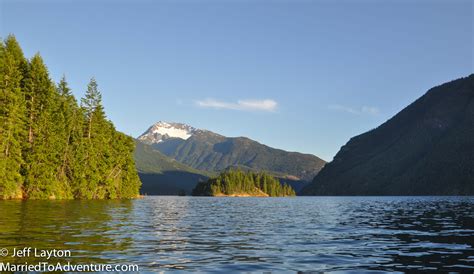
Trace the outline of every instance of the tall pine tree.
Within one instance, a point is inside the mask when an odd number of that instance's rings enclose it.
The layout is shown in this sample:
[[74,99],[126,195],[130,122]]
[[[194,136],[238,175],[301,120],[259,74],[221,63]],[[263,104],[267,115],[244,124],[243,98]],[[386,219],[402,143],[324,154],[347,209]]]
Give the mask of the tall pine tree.
[[25,180],[26,194],[28,198],[36,199],[53,198],[62,198],[64,195],[61,190],[60,183],[55,175],[59,164],[59,158],[58,141],[58,125],[55,120],[55,114],[57,107],[57,98],[54,85],[50,79],[48,71],[41,57],[37,54],[31,60],[28,69],[25,86],[28,121],[28,144],[26,152],[26,176]]
[[13,36],[9,36],[4,43],[0,43],[0,88],[1,92],[0,103],[0,184],[0,199],[18,198],[22,198],[22,190],[23,178],[21,174],[21,168],[24,164],[24,160],[22,156],[23,141],[26,133],[24,130],[25,122],[25,99],[22,91],[23,75],[26,64],[26,60],[21,49],[16,40]]

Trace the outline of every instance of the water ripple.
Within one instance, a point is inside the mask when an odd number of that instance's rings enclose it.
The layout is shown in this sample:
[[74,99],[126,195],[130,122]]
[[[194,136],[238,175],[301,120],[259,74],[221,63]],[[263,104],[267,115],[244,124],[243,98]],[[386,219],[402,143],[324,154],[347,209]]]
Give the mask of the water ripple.
[[474,264],[474,198],[470,197],[308,197],[286,198],[221,198],[199,197],[148,197],[144,199],[128,201],[0,201],[0,246],[5,247],[33,246],[39,248],[71,249],[74,255],[73,262],[138,263],[143,271],[199,271],[212,272],[235,271],[376,271],[472,271]]

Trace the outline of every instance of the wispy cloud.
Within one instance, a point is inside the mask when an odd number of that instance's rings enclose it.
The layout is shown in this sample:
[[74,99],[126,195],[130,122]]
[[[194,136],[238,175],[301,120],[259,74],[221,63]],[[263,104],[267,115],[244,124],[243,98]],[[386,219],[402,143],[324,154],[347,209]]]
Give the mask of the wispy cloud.
[[350,107],[338,104],[328,105],[328,109],[335,111],[344,112],[352,114],[360,115],[361,114],[375,115],[379,114],[379,110],[377,107],[369,106],[364,106],[357,108]]
[[276,110],[278,103],[272,99],[258,100],[254,100],[250,99],[246,100],[239,100],[236,102],[227,102],[209,98],[209,99],[195,101],[196,105],[200,107],[207,108],[222,109],[226,109],[244,111],[261,111],[272,112]]

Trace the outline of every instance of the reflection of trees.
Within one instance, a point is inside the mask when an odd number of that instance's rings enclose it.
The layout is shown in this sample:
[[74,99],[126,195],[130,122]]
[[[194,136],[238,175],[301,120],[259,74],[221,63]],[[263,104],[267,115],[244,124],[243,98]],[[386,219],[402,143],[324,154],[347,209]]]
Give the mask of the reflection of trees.
[[[14,248],[20,248],[29,247],[41,249],[50,249],[71,250],[72,255],[71,262],[91,263],[95,262],[112,263],[108,258],[107,252],[118,252],[129,247],[131,243],[131,238],[117,236],[121,226],[125,225],[128,221],[133,201],[125,200],[114,200],[80,201],[76,200],[54,201],[29,200],[27,201],[1,201],[0,206],[1,217],[0,224],[0,246],[8,248],[11,254]],[[43,258],[16,258],[6,257],[2,261],[20,263],[25,262],[32,263],[46,260]],[[61,258],[48,260],[52,263],[69,261]]]

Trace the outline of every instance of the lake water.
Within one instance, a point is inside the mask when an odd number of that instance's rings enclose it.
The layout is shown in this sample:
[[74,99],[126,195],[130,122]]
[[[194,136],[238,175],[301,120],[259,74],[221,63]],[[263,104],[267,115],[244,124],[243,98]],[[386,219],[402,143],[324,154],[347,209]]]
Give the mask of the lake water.
[[[298,271],[319,270],[332,271],[359,270],[411,271],[415,270],[474,271],[474,197],[307,197],[285,198],[241,198],[173,197],[158,196],[129,201],[0,201],[0,247],[8,249],[30,247],[41,249],[53,249],[70,250],[72,255],[69,259],[60,258],[54,259],[61,262],[69,260],[75,263],[137,263],[142,271],[168,271],[173,270],[196,271]],[[20,263],[27,260],[30,264],[39,259],[3,257],[0,261]]]

